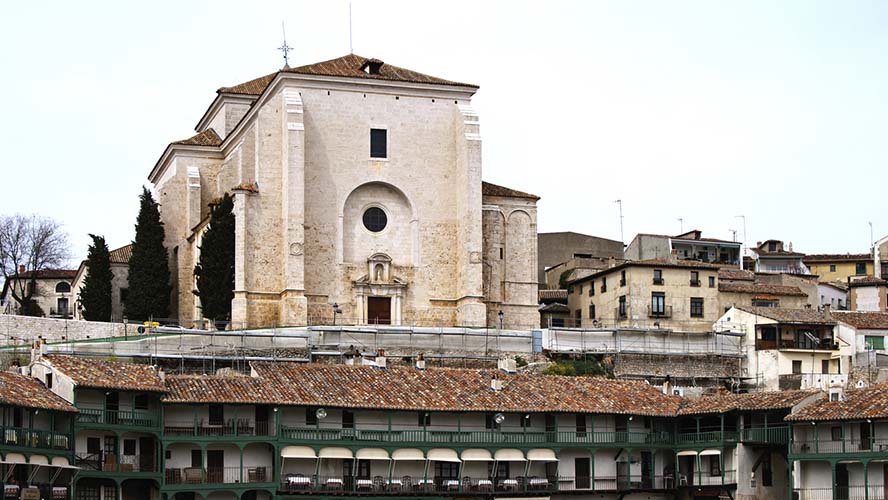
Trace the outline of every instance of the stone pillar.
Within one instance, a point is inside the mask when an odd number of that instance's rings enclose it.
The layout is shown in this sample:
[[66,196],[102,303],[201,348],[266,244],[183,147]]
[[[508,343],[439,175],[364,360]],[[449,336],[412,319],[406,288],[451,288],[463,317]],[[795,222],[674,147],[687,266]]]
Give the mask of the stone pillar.
[[480,125],[477,113],[469,105],[458,105],[456,119],[456,148],[457,154],[455,182],[457,195],[456,197],[458,250],[457,255],[457,324],[461,326],[484,326],[486,322],[486,307],[483,301],[482,239],[481,146]]
[[246,232],[247,222],[246,218],[247,192],[242,190],[235,190],[233,203],[234,207],[233,212],[235,219],[235,273],[234,296],[232,303],[232,314],[231,319],[233,328],[244,328],[248,322],[248,306],[246,279]]
[[283,284],[281,295],[279,319],[282,325],[293,326],[307,325],[307,300],[305,296],[304,271],[304,224],[305,204],[303,103],[298,89],[285,88],[283,92],[283,100],[282,181],[281,185],[282,215]]

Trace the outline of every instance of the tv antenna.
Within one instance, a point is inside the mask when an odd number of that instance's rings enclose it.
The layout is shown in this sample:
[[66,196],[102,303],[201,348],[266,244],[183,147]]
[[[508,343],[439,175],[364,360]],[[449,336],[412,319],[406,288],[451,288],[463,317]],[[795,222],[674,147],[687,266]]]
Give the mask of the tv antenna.
[[624,218],[622,210],[622,199],[618,199],[614,201],[617,203],[619,207],[620,232],[621,236],[621,242],[625,248],[624,232],[623,225],[623,220]]
[[680,222],[680,234],[682,234],[684,233],[683,228],[683,218],[680,217],[676,219],[678,220],[676,221]]
[[352,3],[350,0],[349,5],[349,44],[350,54],[353,54],[353,43],[352,16]]

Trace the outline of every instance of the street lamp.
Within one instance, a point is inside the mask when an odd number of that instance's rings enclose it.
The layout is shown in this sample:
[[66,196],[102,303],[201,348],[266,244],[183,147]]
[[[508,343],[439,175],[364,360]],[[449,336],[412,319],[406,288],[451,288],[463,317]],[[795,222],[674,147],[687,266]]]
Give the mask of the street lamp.
[[499,325],[501,331],[503,328],[503,322],[504,314],[502,310],[500,310],[497,315],[499,320]]

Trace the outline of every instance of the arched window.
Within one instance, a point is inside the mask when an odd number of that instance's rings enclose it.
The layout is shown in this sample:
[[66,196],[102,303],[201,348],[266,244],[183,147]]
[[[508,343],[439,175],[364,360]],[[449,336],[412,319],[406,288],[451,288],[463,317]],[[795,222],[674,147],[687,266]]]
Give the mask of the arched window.
[[69,283],[65,282],[58,282],[55,288],[56,293],[70,293],[71,291],[71,287]]

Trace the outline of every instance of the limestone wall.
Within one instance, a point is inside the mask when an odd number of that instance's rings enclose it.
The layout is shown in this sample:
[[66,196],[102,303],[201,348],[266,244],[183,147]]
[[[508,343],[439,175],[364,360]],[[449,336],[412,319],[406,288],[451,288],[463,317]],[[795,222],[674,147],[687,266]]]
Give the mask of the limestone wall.
[[40,318],[12,315],[0,315],[0,332],[10,343],[23,344],[42,338],[50,342],[68,340],[82,340],[133,335],[137,334],[137,325],[118,323],[112,323],[44,318]]

